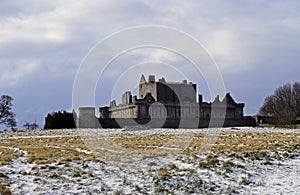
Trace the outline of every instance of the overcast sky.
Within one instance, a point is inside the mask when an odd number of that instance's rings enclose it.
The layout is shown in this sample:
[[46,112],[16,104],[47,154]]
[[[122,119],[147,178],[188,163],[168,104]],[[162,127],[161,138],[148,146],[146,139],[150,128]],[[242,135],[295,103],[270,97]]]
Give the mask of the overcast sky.
[[[0,94],[8,94],[14,98],[14,110],[17,116],[18,125],[20,129],[25,121],[37,121],[42,127],[47,113],[59,110],[70,110],[72,106],[72,88],[76,72],[89,50],[106,37],[123,29],[141,25],[162,25],[176,28],[189,34],[202,43],[212,55],[220,69],[225,83],[226,91],[230,91],[232,95],[237,101],[246,103],[245,113],[250,115],[257,113],[265,97],[273,92],[275,88],[285,83],[299,81],[300,69],[300,0],[283,0],[263,1],[253,0],[243,1],[227,0],[194,1],[124,0],[120,1],[104,0],[63,0],[2,0],[0,6]],[[125,56],[113,65],[117,69],[117,65],[122,63],[130,64],[134,58],[134,64],[141,63],[146,59],[156,59],[168,63],[182,60],[170,53],[156,49],[148,49]],[[110,97],[105,90],[98,89],[96,103],[100,105],[108,104]],[[205,84],[198,82],[198,91],[206,96],[205,100],[210,100],[205,91]],[[102,80],[102,86],[111,87],[108,81]],[[130,80],[138,82],[140,74]]]

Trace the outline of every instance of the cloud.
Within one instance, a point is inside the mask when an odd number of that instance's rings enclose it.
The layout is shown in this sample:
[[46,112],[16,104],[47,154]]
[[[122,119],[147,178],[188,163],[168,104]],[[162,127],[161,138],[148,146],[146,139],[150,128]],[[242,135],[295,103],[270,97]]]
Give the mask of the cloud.
[[7,67],[3,70],[5,71],[0,72],[0,88],[8,88],[12,87],[18,83],[24,81],[23,79],[26,77],[32,76],[41,66],[41,65],[38,61],[32,60],[34,61],[24,61],[22,60],[17,63],[18,64],[13,65],[7,64],[9,65],[3,65]]
[[0,32],[1,37],[0,38],[0,42],[5,44],[16,44],[20,42],[28,42],[32,44],[38,44],[41,42],[44,44],[61,44],[71,40],[70,37],[71,33],[67,30],[67,25],[63,23],[68,21],[65,20],[59,20],[60,17],[63,17],[63,14],[56,10],[52,10],[48,12],[42,13],[37,15],[23,16],[8,17],[4,20],[1,20],[1,24],[2,28]]

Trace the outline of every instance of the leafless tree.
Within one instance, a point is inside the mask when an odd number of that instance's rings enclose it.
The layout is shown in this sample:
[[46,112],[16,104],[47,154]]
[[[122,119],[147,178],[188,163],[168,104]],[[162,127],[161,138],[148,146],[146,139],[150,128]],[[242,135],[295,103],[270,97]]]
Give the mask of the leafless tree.
[[286,84],[276,89],[274,93],[266,98],[263,105],[260,109],[259,113],[263,115],[269,116],[273,117],[273,122],[276,124],[292,124],[296,122],[296,118],[300,113],[300,84],[299,82],[295,82],[292,86],[292,84]]
[[12,110],[13,103],[12,105],[13,98],[10,96],[6,95],[2,95],[0,99],[0,124],[4,125],[11,128],[13,131],[16,128],[17,124],[15,119],[15,115]]
[[36,121],[32,123],[25,121],[24,125],[23,126],[24,129],[27,130],[35,130],[39,128],[39,126],[36,122]]

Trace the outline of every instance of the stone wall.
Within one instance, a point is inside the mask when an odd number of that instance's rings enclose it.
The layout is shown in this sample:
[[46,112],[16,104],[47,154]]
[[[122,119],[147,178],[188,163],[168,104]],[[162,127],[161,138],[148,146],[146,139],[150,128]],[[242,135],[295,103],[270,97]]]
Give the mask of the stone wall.
[[122,96],[122,105],[127,105],[131,103],[132,103],[132,96],[130,91],[126,91]]
[[[235,127],[250,126],[254,126],[256,125],[255,120],[251,117],[242,117],[244,118],[232,120],[234,119],[228,119],[217,121],[211,121],[208,119],[204,119],[196,121],[194,120],[196,119],[184,119],[184,125],[182,126],[179,125],[182,124],[180,119],[168,119],[164,120],[160,119],[151,119],[153,120],[147,119],[123,119],[119,118],[116,122],[116,119],[99,119],[99,123],[100,123],[102,128],[123,128],[127,126],[141,126],[145,128],[196,128],[219,127]],[[224,125],[216,126],[212,125],[215,124],[222,124]]]
[[115,107],[109,109],[109,118],[137,118],[138,116],[138,110],[137,106],[133,104],[128,104],[130,105],[119,105]]
[[93,107],[80,107],[78,113],[78,118],[77,115],[74,110],[73,112],[74,112],[73,116],[76,116],[75,123],[79,128],[100,128],[100,124],[99,123],[98,118],[96,118],[95,113],[95,108]]
[[157,97],[157,101],[162,102],[169,103],[167,102],[180,103],[189,102],[196,103],[196,84],[180,83],[166,83],[158,82],[156,83]]

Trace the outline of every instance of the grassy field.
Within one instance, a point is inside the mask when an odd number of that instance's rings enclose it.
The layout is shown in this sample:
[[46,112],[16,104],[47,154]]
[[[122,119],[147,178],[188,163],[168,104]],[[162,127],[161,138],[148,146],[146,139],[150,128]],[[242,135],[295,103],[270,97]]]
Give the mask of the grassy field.
[[[198,133],[162,134],[122,134],[115,136],[105,135],[102,137],[93,137],[93,140],[87,140],[84,136],[80,136],[74,132],[66,136],[58,136],[56,131],[23,132],[11,133],[2,133],[0,145],[0,161],[2,165],[8,164],[14,159],[19,158],[22,154],[17,150],[11,148],[17,148],[27,152],[26,162],[40,164],[53,162],[57,161],[61,162],[79,159],[90,161],[96,161],[98,156],[104,158],[116,155],[120,158],[130,155],[140,155],[143,157],[149,157],[153,155],[182,154],[189,155],[197,155],[203,153],[202,149],[203,140],[207,134],[202,132]],[[292,151],[300,149],[300,133],[269,132],[259,132],[223,131],[218,133],[214,138],[215,139],[208,153],[212,152],[217,155],[256,156],[264,155],[265,151]],[[165,147],[167,143],[179,144],[179,149],[175,150],[171,150]],[[81,152],[93,149],[89,147],[90,143],[94,146],[101,146],[102,150],[92,151],[95,153]],[[181,149],[178,140],[189,140],[184,142],[185,145]],[[108,149],[115,149],[114,146],[115,144],[122,154]],[[67,130],[63,130],[61,133]]]
[[[298,157],[300,149],[300,131],[288,131],[280,130],[264,131],[264,129],[257,131],[241,131],[233,129],[222,129],[224,130],[210,133],[201,130],[197,131],[177,131],[159,132],[153,133],[149,130],[143,133],[118,131],[117,133],[106,133],[93,136],[78,133],[76,130],[67,130],[39,131],[8,133],[0,133],[0,160],[1,166],[9,165],[18,160],[25,166],[27,164],[32,164],[39,167],[50,164],[65,165],[76,161],[98,163],[109,163],[105,161],[116,161],[126,159],[134,162],[134,158],[129,159],[128,157],[133,157],[143,159],[169,155],[193,157],[199,155],[204,157],[196,163],[199,169],[208,169],[214,166],[219,166],[225,169],[237,165],[232,161],[225,160],[221,162],[220,157],[224,158],[256,160],[261,160],[267,163],[273,159],[282,160]],[[168,167],[160,167],[156,169],[156,175],[154,179],[164,180],[170,177],[170,172],[175,170],[180,171],[177,165],[169,162]],[[0,172],[0,193],[5,194],[10,194],[10,185],[5,182],[9,176]]]

